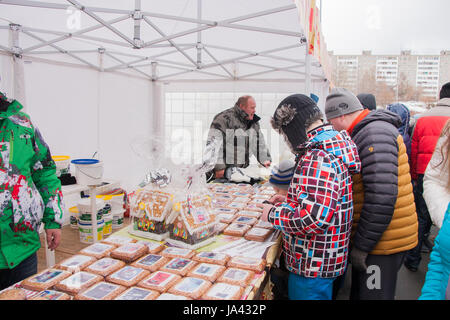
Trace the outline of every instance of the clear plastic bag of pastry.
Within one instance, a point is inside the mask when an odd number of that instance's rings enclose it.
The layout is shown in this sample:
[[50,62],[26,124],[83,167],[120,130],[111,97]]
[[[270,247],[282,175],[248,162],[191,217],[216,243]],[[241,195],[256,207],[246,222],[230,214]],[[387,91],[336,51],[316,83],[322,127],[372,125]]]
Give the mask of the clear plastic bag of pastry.
[[160,241],[168,237],[168,232],[166,220],[172,209],[174,197],[174,183],[173,179],[174,173],[177,169],[170,157],[167,145],[161,138],[143,138],[134,140],[131,147],[141,160],[143,169],[142,177],[136,189],[129,194],[130,214],[132,221],[129,231],[131,234]]
[[184,187],[179,189],[174,198],[174,204],[171,216],[167,219],[170,235],[166,242],[179,246],[194,249],[204,246],[213,241],[217,224],[216,215],[213,210],[212,199],[212,194],[208,188],[205,174],[209,167],[201,165],[187,165],[180,167],[176,180],[181,179],[176,185],[184,185]]

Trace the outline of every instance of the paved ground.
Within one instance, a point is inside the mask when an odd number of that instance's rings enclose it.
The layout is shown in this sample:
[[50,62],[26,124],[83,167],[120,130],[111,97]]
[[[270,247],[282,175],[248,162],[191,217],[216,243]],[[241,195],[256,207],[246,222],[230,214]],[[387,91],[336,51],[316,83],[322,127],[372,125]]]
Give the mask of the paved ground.
[[[422,260],[420,264],[417,272],[410,272],[407,268],[403,266],[399,272],[398,277],[396,292],[396,300],[417,300],[421,293],[421,290],[424,283],[426,274],[428,267],[429,257],[429,253],[422,253]],[[337,300],[348,300],[349,298],[351,282],[351,270],[348,271],[345,281],[344,286],[341,290],[338,295]],[[437,230],[433,225],[429,239],[433,241],[437,234]]]

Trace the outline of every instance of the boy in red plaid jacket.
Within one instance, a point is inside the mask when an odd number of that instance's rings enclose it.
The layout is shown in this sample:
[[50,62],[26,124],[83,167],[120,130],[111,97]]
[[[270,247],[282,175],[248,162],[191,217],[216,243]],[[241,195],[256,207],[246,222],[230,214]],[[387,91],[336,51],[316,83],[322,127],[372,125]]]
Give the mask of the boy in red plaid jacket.
[[296,94],[288,97],[282,101],[276,110],[272,119],[272,127],[280,133],[297,157],[297,167],[288,190],[287,201],[264,205],[263,220],[268,221],[283,233],[283,244],[286,266],[289,271],[288,292],[289,298],[293,300],[331,300],[333,281],[345,271],[347,264],[349,242],[353,215],[352,186],[351,175],[360,172],[361,165],[356,146],[345,131],[337,132],[329,125],[324,125],[322,113],[313,100],[304,95]]

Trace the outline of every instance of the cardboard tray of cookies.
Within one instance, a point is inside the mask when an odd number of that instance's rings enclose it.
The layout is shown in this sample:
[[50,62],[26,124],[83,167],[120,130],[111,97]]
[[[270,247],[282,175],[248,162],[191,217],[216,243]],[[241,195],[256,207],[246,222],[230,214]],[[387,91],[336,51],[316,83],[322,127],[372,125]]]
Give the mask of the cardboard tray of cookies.
[[124,291],[126,290],[126,287],[116,284],[101,281],[90,287],[81,292],[75,296],[75,300],[112,300]]
[[135,285],[149,275],[150,273],[149,271],[144,269],[129,265],[127,265],[106,277],[106,280],[109,282],[121,285],[126,287],[130,287]]
[[91,256],[90,256],[78,254],[64,260],[55,266],[55,268],[65,270],[73,273],[76,272],[83,270],[88,266],[96,261],[97,261],[97,259]]
[[248,231],[245,235],[244,238],[247,240],[262,242],[263,242],[273,233],[273,229],[272,229],[254,227]]
[[80,271],[73,274],[69,277],[55,284],[55,289],[72,295],[76,295],[81,291],[95,284],[95,283],[105,280],[102,276],[84,271]]
[[120,260],[111,258],[110,257],[106,257],[97,261],[85,268],[85,271],[103,276],[104,277],[105,277],[116,271],[120,269],[126,265],[126,263]]
[[172,258],[170,261],[160,268],[161,271],[164,271],[184,276],[197,264],[197,262],[189,259],[181,258]]
[[160,255],[164,256],[168,258],[184,258],[189,259],[193,256],[195,255],[195,250],[190,249],[186,248],[168,247],[166,248],[160,252]]
[[115,300],[155,300],[160,294],[160,293],[156,291],[138,287],[132,287],[130,288],[129,288],[114,299]]
[[66,293],[54,290],[45,290],[40,292],[35,296],[30,300],[71,300],[71,296]]
[[177,295],[183,295],[195,300],[200,298],[210,287],[212,285],[209,281],[202,279],[194,277],[184,277],[176,284],[169,289],[168,292]]
[[21,282],[21,286],[26,289],[36,291],[41,291],[46,290],[52,288],[55,284],[68,277],[72,274],[71,272],[59,269],[52,268],[50,269],[46,269],[39,273],[34,275],[27,278]]
[[232,267],[244,269],[253,271],[257,273],[263,271],[266,265],[266,263],[265,259],[240,256],[234,256],[228,261],[227,265],[228,267]]
[[214,282],[226,269],[226,267],[221,265],[206,263],[200,263],[190,270],[187,275],[189,277],[195,277],[210,281],[210,282]]
[[132,262],[136,260],[144,255],[148,252],[148,248],[146,245],[142,244],[133,243],[129,243],[121,246],[110,252],[110,256],[113,258],[119,259],[128,263]]
[[244,292],[244,288],[238,285],[234,285],[226,283],[220,282],[213,284],[210,288],[202,297],[203,300],[239,300],[242,296]]
[[181,279],[181,276],[176,274],[159,270],[151,274],[143,280],[139,282],[137,286],[149,289],[159,291],[157,292],[163,293],[167,291],[167,290]]
[[226,235],[235,236],[239,236],[243,237],[247,231],[251,228],[251,225],[250,224],[238,223],[231,223],[228,227],[224,229],[223,234]]
[[159,268],[166,264],[169,260],[169,258],[156,254],[149,254],[145,256],[132,263],[131,265],[137,267],[148,270],[148,271],[153,272],[157,271]]
[[238,285],[244,287],[244,288],[248,286],[251,282],[254,277],[254,271],[246,270],[237,268],[229,267],[223,273],[216,281],[219,282],[223,282],[229,284]]
[[110,244],[102,243],[95,243],[85,248],[80,251],[80,254],[94,257],[97,259],[101,259],[101,258],[109,256],[109,253],[114,250],[116,246]]
[[213,264],[226,265],[226,264],[230,258],[230,256],[224,253],[207,251],[197,253],[193,258],[192,256],[192,260],[200,262],[211,263]]

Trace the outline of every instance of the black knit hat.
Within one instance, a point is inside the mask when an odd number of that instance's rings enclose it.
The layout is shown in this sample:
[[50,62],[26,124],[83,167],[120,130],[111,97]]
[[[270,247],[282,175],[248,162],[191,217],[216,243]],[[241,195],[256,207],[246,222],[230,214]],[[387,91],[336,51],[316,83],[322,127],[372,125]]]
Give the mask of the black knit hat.
[[449,82],[445,84],[444,84],[441,89],[440,91],[440,95],[439,99],[450,98],[450,82]]
[[364,109],[375,110],[376,108],[376,99],[374,95],[369,93],[362,93],[357,95],[358,100],[360,101],[364,108]]
[[280,102],[271,120],[272,128],[285,137],[286,141],[293,152],[301,144],[305,142],[307,138],[307,134],[306,130],[311,124],[312,119],[319,117],[323,120],[323,114],[315,102],[307,96],[302,94],[296,94],[289,96]]

